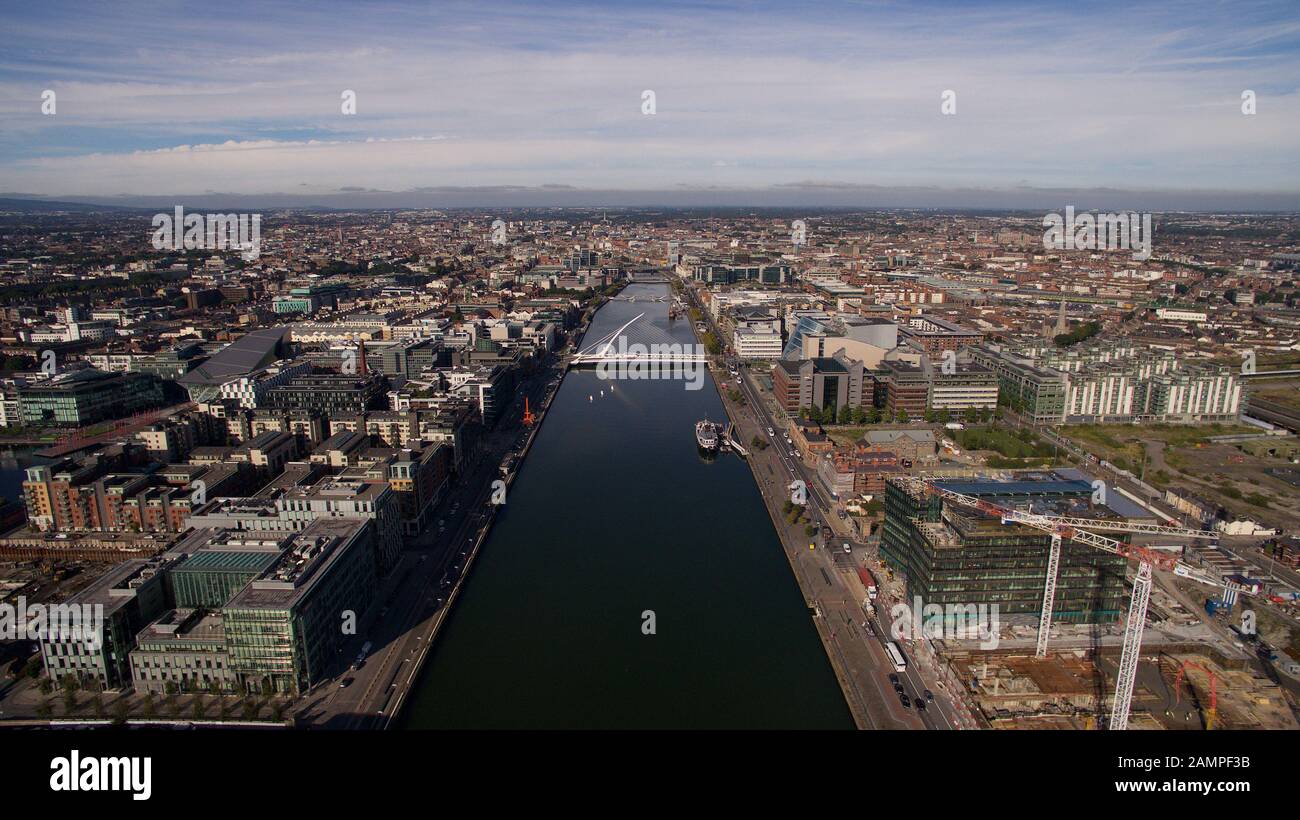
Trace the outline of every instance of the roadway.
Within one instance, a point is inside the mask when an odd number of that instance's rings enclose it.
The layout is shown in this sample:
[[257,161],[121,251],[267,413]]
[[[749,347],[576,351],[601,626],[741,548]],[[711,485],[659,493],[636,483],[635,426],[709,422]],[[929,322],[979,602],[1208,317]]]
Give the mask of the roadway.
[[[944,729],[966,724],[946,697],[946,686],[927,681],[918,667],[914,650],[903,650],[909,661],[904,672],[898,674],[883,647],[889,633],[877,618],[869,619],[846,578],[871,552],[870,545],[847,534],[849,526],[830,513],[834,507],[784,437],[785,423],[774,418],[746,368],[742,368],[738,385],[747,402],[743,407],[723,394],[724,405],[736,427],[737,440],[750,449],[750,465],[800,587],[814,612],[814,622],[857,724],[863,729]],[[781,509],[790,496],[790,482],[801,479],[808,491],[807,516],[819,529],[829,526],[836,537],[808,539],[801,526],[787,524]],[[889,675],[897,674],[913,705],[905,709]],[[916,704],[928,688],[936,699],[920,712]],[[701,312],[719,339],[725,338],[706,310]],[[768,448],[748,447],[755,435],[771,444]],[[851,554],[842,553],[842,544],[850,544]],[[877,604],[885,612],[883,600]]]

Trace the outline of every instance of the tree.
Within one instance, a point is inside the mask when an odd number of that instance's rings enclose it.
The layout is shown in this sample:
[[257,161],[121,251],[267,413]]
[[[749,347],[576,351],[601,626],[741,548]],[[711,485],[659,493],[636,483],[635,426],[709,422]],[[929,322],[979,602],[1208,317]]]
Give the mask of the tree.
[[843,425],[845,424],[849,424],[852,419],[852,409],[846,405],[839,410],[838,417],[838,422]]
[[896,418],[897,423],[907,423],[909,420],[909,416],[906,409],[901,408],[897,411]]

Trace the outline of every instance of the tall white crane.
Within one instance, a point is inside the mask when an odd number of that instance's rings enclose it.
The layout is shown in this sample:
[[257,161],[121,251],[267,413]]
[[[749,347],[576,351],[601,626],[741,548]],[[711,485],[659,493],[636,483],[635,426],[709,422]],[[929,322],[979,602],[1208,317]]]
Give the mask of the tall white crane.
[[1131,545],[1088,531],[1093,529],[1135,532],[1193,538],[1218,538],[1215,534],[1204,531],[1131,522],[1048,516],[1002,506],[986,500],[945,489],[929,479],[911,482],[925,493],[936,495],[947,501],[997,516],[1005,523],[1020,523],[1048,533],[1051,539],[1037,641],[1036,656],[1045,658],[1052,616],[1062,540],[1076,541],[1138,562],[1138,570],[1134,580],[1110,723],[1110,729],[1126,729],[1155,567],[1195,581],[1233,591],[1252,593],[1247,588],[1235,583],[1218,579],[1180,560],[1172,554],[1158,549]]

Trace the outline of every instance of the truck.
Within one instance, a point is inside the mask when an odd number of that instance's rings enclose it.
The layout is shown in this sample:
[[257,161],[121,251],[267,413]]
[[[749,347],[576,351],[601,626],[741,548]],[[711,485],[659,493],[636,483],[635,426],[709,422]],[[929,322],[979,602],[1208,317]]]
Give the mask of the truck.
[[867,592],[869,602],[877,599],[878,589],[874,578],[870,571],[864,567],[858,567],[857,571],[859,578]]

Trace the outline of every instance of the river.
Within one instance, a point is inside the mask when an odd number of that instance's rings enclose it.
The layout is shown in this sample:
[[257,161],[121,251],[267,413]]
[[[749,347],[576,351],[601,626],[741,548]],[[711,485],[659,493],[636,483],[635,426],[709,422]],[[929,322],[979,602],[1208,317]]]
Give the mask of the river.
[[[712,379],[701,390],[687,391],[685,380],[601,380],[593,370],[571,370],[567,375],[433,651],[401,720],[406,728],[847,728],[854,725],[748,466],[733,454],[706,461],[697,451],[693,427],[698,418],[726,419]],[[669,323],[666,303],[645,300],[668,293],[667,285],[632,285],[622,292],[638,301],[613,300],[600,310],[585,338],[596,340],[638,314],[685,344],[694,341],[687,318]],[[643,613],[654,612],[655,635],[643,633]]]

